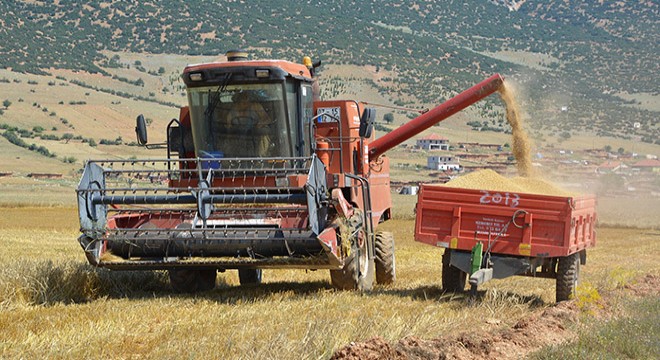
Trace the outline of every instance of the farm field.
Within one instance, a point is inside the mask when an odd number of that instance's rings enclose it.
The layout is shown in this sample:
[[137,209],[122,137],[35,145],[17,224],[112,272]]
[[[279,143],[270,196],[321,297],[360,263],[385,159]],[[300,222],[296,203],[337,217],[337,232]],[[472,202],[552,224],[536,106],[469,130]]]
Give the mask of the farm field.
[[[9,359],[413,359],[507,360],[518,359],[660,359],[660,90],[658,58],[658,1],[430,1],[410,3],[332,1],[327,3],[273,2],[67,2],[59,1],[2,1],[0,78],[0,360]],[[551,244],[555,234],[592,240],[584,265],[557,259],[543,263],[539,278],[517,277],[490,281],[471,292],[448,292],[459,279],[450,266],[495,268],[477,272],[487,278],[525,267],[524,259],[491,258],[502,249],[528,255],[533,267],[542,256],[556,256],[550,246],[533,250],[527,242]],[[343,263],[342,274],[323,270],[266,270],[262,272],[214,271],[215,256],[236,256],[240,266],[272,256],[272,265],[317,266],[328,246]],[[456,248],[487,235],[483,262],[462,252],[443,259],[445,249],[414,242],[415,217],[425,213],[422,223],[432,231],[451,226],[452,237],[427,242]],[[358,249],[372,230],[390,231],[395,240],[396,266],[388,234],[375,235],[375,278],[389,285],[371,283]],[[90,265],[78,239],[83,230],[86,251],[94,245],[96,261],[119,268],[177,267],[171,282],[167,271],[112,271]],[[417,201],[424,183],[476,189],[447,195],[448,207],[438,198]],[[389,220],[374,229],[369,213]],[[342,291],[337,288],[361,288],[364,273],[369,291]],[[431,213],[453,207],[453,219]],[[144,265],[121,263],[120,256],[142,260]],[[521,244],[501,244],[522,234]],[[121,240],[102,244],[93,241],[105,237]],[[564,224],[550,222],[557,211]],[[466,107],[439,123],[437,118]],[[320,249],[310,232],[325,242]],[[98,222],[108,214],[126,215]],[[459,231],[474,220],[475,229]],[[361,211],[347,210],[347,201]],[[471,197],[475,204],[458,204]],[[542,194],[563,195],[553,200]]]
[[[218,274],[216,290],[196,295],[175,294],[169,287],[165,272],[140,272],[124,273],[95,269],[88,265],[76,240],[78,229],[76,209],[52,207],[2,207],[0,211],[0,315],[0,357],[5,358],[277,358],[327,358],[344,345],[377,337],[392,343],[409,336],[429,339],[460,332],[488,332],[512,326],[529,314],[554,307],[554,282],[546,279],[512,278],[490,282],[481,288],[477,301],[472,302],[462,295],[443,294],[440,285],[440,250],[416,243],[412,239],[413,221],[402,219],[390,221],[382,226],[396,235],[397,281],[393,286],[376,288],[370,293],[342,292],[331,289],[328,271],[264,271],[264,284],[256,287],[239,287],[236,271]],[[646,229],[601,227],[598,231],[598,246],[589,252],[587,265],[582,268],[580,295],[586,298],[634,283],[647,274],[659,275],[660,231]]]

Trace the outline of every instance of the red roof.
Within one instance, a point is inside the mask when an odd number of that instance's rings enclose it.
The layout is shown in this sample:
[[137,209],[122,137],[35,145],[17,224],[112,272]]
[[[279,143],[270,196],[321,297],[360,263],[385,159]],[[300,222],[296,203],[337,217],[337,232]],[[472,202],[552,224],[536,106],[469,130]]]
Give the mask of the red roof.
[[631,166],[636,167],[660,167],[660,160],[654,159],[646,159],[638,162]]
[[432,133],[432,134],[422,138],[419,140],[449,140],[449,139],[442,136],[438,135],[434,133]]
[[599,165],[598,168],[607,169],[614,169],[620,166],[621,166],[621,162],[616,161],[612,162],[613,161],[608,161]]

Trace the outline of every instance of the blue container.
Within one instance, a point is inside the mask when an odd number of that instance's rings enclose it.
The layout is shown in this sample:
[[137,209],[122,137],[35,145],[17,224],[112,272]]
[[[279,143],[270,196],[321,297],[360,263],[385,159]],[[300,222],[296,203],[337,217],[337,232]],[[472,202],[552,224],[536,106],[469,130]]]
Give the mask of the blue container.
[[221,169],[221,161],[207,160],[210,159],[220,159],[224,158],[224,152],[220,151],[201,151],[200,154],[202,157],[201,163],[202,169],[206,170],[211,169]]

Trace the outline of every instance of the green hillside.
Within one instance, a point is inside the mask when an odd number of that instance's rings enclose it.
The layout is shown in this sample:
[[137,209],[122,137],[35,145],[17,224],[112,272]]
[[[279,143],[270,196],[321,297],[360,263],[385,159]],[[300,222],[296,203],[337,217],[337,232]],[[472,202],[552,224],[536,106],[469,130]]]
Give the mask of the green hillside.
[[[255,58],[281,58],[298,61],[304,54],[323,61],[327,65],[347,64],[370,67],[385,74],[369,84],[390,102],[415,107],[435,104],[497,71],[520,84],[525,109],[536,121],[531,124],[536,133],[553,136],[564,132],[616,137],[651,143],[660,141],[657,101],[660,95],[658,55],[658,4],[654,2],[601,2],[567,3],[563,1],[525,1],[516,12],[490,1],[367,2],[327,1],[320,5],[313,2],[271,1],[229,2],[168,0],[156,2],[102,2],[61,0],[56,2],[10,1],[1,3],[0,51],[3,55],[1,66],[12,71],[46,75],[55,73],[55,69],[81,70],[114,80],[113,85],[134,86],[119,94],[165,106],[180,104],[183,99],[172,96],[180,89],[171,81],[161,88],[140,91],[147,76],[176,77],[176,70],[145,67],[113,56],[114,52],[216,56],[228,49],[240,47],[249,49]],[[488,128],[506,130],[497,98],[476,106]],[[118,75],[117,69],[131,66],[141,72],[132,77]],[[112,95],[112,88],[99,88]]]

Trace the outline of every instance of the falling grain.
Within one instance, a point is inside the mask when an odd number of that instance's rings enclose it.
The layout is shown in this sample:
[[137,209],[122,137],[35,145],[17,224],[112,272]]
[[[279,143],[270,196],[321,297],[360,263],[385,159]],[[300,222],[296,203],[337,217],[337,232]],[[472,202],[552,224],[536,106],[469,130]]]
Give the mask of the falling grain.
[[500,95],[506,106],[506,117],[512,129],[513,142],[512,147],[513,153],[517,163],[518,174],[525,177],[532,176],[531,149],[531,144],[526,132],[523,127],[521,113],[519,106],[515,99],[515,91],[510,83],[505,82],[499,91]]

